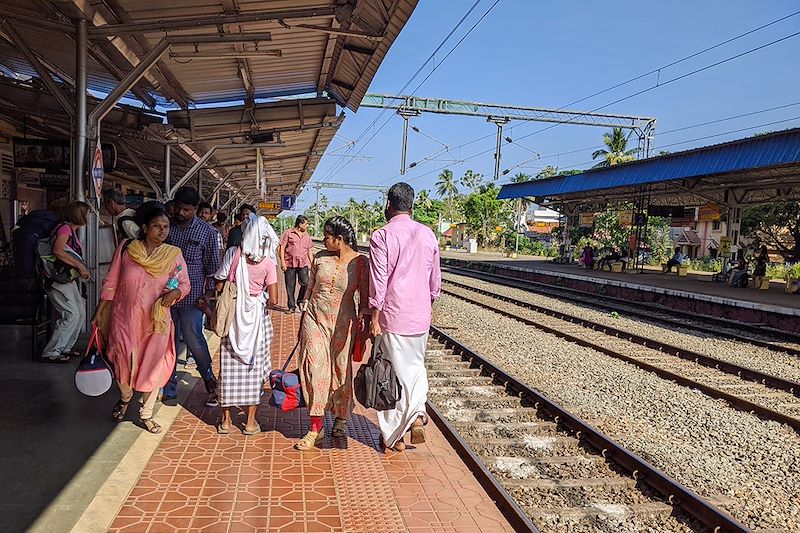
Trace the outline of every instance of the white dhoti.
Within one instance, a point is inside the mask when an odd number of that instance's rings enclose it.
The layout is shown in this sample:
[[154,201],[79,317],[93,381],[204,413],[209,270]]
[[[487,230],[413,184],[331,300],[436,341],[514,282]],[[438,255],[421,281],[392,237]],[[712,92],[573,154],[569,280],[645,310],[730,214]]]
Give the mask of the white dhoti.
[[395,409],[378,412],[378,420],[384,441],[389,447],[393,447],[410,428],[413,422],[420,416],[427,417],[425,406],[428,390],[428,380],[424,359],[427,343],[428,333],[410,336],[383,332],[380,338],[381,345],[385,358],[391,362],[402,389],[401,397],[397,404]]

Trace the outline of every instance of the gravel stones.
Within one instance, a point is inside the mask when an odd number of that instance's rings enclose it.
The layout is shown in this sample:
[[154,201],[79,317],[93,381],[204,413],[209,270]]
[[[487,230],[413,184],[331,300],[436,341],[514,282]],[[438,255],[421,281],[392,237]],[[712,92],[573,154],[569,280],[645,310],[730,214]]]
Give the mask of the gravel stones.
[[[771,528],[787,531],[800,531],[800,436],[786,426],[736,411],[722,401],[713,399],[590,349],[576,345],[463,301],[443,295],[434,308],[434,325],[454,327],[448,333],[596,426],[685,485],[724,508],[739,520],[754,529]],[[500,292],[501,287],[492,286],[492,290]]]

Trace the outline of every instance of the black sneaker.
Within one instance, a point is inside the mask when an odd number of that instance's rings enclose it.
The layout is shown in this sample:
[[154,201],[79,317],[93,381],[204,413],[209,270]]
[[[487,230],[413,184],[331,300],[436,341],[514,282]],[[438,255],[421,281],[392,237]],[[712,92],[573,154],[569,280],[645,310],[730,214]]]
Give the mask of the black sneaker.
[[205,403],[206,407],[215,407],[219,406],[218,395],[214,392],[215,393],[211,393]]

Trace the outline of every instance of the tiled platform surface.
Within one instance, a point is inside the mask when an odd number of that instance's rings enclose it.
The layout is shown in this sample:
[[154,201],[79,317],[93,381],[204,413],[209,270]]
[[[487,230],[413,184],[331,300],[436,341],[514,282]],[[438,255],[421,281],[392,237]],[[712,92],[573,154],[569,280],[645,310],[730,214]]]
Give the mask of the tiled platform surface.
[[[342,532],[497,532],[513,530],[434,425],[427,425],[428,442],[402,453],[382,452],[379,433],[374,416],[358,408],[351,418],[346,439],[325,439],[320,449],[301,453],[292,448],[293,442],[304,434],[309,422],[305,409],[283,414],[268,406],[266,394],[258,417],[264,433],[245,437],[236,429],[229,435],[218,436],[214,428],[220,410],[204,407],[205,394],[201,384],[188,398],[186,405],[153,455],[112,525],[113,532],[162,532],[195,531],[232,533],[261,531]],[[282,362],[294,343],[299,315],[272,313],[276,334],[273,345],[273,366]],[[332,419],[326,418],[326,432],[330,431]]]
[[485,253],[469,254],[459,251],[448,251],[441,254],[443,258],[448,258],[469,261],[490,262],[521,269],[551,272],[560,275],[581,278],[590,278],[597,283],[607,283],[626,286],[639,286],[643,289],[676,294],[681,296],[719,299],[721,304],[760,309],[792,315],[800,315],[800,295],[788,294],[784,292],[784,283],[774,280],[768,290],[741,289],[728,287],[726,283],[713,283],[709,273],[691,273],[685,277],[679,277],[674,274],[663,276],[657,268],[647,268],[641,273],[626,272],[622,273],[594,270],[588,271],[575,265],[558,264],[546,259],[523,256],[516,259],[507,258],[498,253]]

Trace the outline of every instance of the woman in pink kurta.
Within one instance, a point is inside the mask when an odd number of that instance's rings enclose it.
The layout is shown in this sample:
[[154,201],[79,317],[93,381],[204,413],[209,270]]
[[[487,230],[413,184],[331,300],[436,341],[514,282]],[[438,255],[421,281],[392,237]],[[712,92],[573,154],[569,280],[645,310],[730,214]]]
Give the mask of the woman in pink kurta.
[[[140,410],[140,417],[145,429],[156,434],[162,429],[151,418],[158,391],[171,377],[176,359],[171,318],[169,307],[189,293],[190,287],[186,264],[179,249],[164,243],[169,232],[169,221],[161,205],[148,208],[139,218],[142,229],[139,240],[127,241],[118,247],[109,271],[102,284],[101,300],[94,322],[107,327],[106,355],[112,364],[122,395],[112,414],[115,421],[123,420],[134,391],[143,392],[143,404]],[[108,324],[101,324],[106,315]]]

